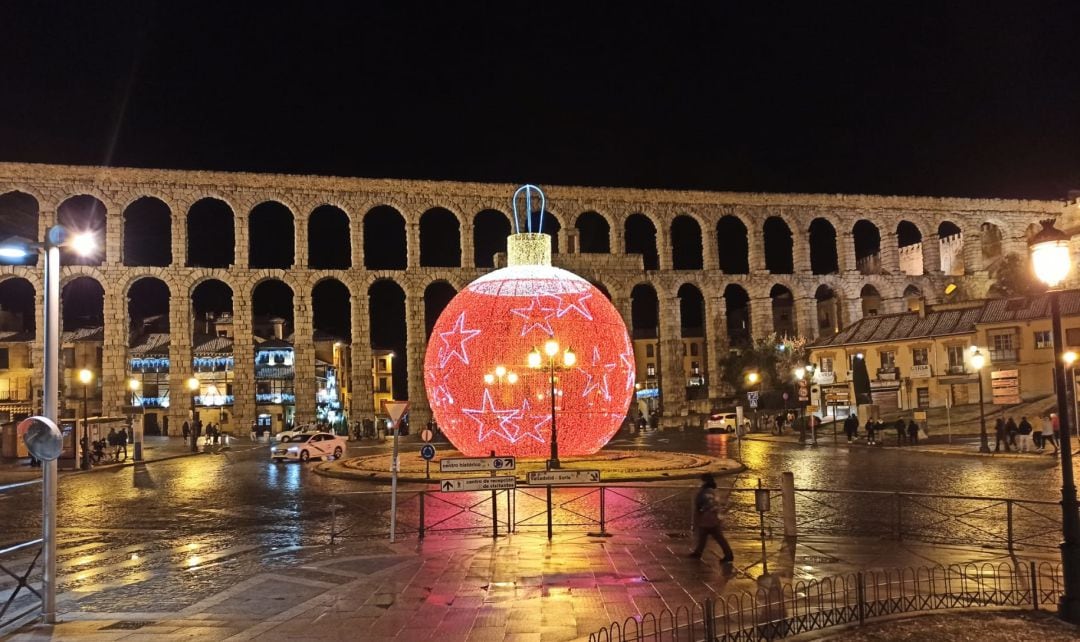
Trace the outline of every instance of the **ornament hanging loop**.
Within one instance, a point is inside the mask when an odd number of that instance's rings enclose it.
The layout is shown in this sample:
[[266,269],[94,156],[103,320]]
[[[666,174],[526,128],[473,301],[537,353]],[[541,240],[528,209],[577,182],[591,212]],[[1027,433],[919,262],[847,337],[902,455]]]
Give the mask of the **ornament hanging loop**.
[[523,200],[526,229],[528,233],[533,233],[532,216],[533,211],[532,204],[534,198],[538,198],[540,203],[539,212],[540,216],[535,232],[539,233],[542,231],[544,214],[546,205],[546,199],[543,192],[537,185],[525,184],[518,188],[514,193],[512,200],[512,206],[514,215],[515,233],[521,233],[519,200]]

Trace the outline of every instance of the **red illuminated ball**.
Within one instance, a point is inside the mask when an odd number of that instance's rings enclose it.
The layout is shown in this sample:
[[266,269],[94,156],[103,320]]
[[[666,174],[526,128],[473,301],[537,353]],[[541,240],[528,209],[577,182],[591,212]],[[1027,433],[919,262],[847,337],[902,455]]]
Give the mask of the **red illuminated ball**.
[[[428,398],[438,424],[457,449],[469,456],[486,456],[493,450],[498,454],[545,458],[550,455],[551,419],[550,369],[544,346],[551,338],[575,353],[577,364],[565,368],[561,351],[556,355],[555,408],[559,456],[595,454],[617,432],[626,414],[634,389],[634,354],[622,317],[601,291],[581,277],[552,266],[523,265],[504,268],[477,279],[455,296],[440,316],[431,334],[425,360],[425,380]],[[542,369],[529,368],[527,355],[536,348],[542,356]]]

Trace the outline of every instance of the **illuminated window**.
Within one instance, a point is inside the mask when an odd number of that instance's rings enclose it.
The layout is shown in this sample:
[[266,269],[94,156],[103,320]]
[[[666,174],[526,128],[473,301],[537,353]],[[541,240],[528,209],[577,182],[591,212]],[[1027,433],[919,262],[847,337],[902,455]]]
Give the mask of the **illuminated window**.
[[647,364],[647,369],[646,367],[647,375],[647,376],[651,377],[655,376],[656,373],[654,364]]
[[1053,348],[1052,335],[1051,331],[1034,331],[1034,341],[1036,349]]
[[826,373],[832,373],[834,368],[833,363],[833,359],[830,357],[822,357],[820,360],[820,371]]
[[880,368],[886,370],[895,368],[895,351],[879,351],[880,364]]
[[913,365],[920,366],[928,365],[928,348],[914,348],[912,351],[912,355]]

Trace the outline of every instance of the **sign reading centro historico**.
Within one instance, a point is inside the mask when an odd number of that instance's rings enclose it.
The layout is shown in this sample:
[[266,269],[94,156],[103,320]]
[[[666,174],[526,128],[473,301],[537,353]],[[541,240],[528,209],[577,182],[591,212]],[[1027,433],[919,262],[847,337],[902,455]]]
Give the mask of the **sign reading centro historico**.
[[1019,393],[1019,381],[1017,368],[1008,370],[1000,370],[991,372],[992,397],[992,403],[995,405],[1015,405],[1021,403],[1021,399]]
[[440,460],[440,472],[472,472],[502,470],[514,470],[516,467],[516,461],[514,457],[488,457],[484,458],[448,458]]

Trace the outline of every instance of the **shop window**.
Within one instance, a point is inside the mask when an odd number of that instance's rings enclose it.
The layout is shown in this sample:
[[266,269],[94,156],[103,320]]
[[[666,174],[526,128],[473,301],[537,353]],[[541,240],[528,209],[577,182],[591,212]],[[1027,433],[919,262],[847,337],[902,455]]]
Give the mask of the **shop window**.
[[1053,348],[1052,335],[1051,331],[1034,331],[1034,337],[1035,349]]
[[913,348],[912,353],[913,365],[918,366],[922,366],[929,365],[928,354],[928,348]]
[[917,403],[917,407],[921,409],[929,408],[930,404],[930,395],[928,387],[921,387],[916,389]]

